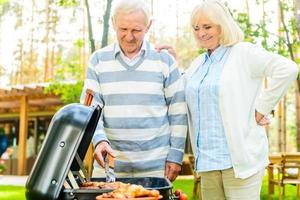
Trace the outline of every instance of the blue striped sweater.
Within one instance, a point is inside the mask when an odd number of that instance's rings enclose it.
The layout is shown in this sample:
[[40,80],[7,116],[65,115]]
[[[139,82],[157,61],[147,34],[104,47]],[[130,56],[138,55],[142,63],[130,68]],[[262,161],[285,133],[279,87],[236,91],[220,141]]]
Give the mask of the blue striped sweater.
[[183,91],[184,87],[174,60],[169,54],[163,51],[159,53],[146,41],[146,50],[143,52],[141,60],[137,62],[134,66],[128,66],[121,58],[119,54],[116,50],[116,44],[110,45],[93,53],[91,57],[87,71],[84,87],[81,97],[81,102],[83,102],[86,93],[86,89],[90,89],[94,92],[94,96],[92,104],[98,104],[103,107],[102,116],[99,122],[93,138],[94,146],[103,140],[108,140],[116,154],[115,167],[115,171],[124,176],[145,175],[145,174],[152,175],[163,176],[165,167],[166,160],[172,162],[181,164],[184,152],[187,128],[186,106]]

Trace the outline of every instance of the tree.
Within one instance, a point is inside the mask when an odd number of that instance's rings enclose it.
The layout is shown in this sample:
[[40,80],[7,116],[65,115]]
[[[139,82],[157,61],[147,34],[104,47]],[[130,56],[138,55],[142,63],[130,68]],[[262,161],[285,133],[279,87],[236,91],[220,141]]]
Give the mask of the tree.
[[85,4],[87,16],[88,26],[89,39],[90,43],[90,47],[92,54],[95,50],[95,42],[93,36],[93,32],[91,20],[90,10],[88,0],[85,0]]
[[103,17],[103,31],[102,38],[101,47],[107,46],[108,42],[108,38],[109,26],[110,13],[111,9],[112,0],[107,0],[106,8],[105,13]]
[[296,13],[295,11],[296,19],[296,24],[298,36],[299,41],[300,39],[300,0],[295,0],[295,9]]

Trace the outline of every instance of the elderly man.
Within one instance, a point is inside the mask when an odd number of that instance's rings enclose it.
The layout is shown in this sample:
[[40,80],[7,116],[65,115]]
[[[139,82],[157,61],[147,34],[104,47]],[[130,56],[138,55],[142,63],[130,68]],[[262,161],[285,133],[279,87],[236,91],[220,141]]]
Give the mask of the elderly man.
[[[120,0],[113,10],[112,22],[117,38],[117,42],[95,52],[91,57],[87,72],[81,99],[83,101],[87,89],[93,90],[94,94],[93,104],[99,104],[103,109],[102,116],[94,135],[93,142],[95,149],[94,158],[100,166],[104,167],[104,157],[107,153],[115,156],[115,171],[117,177],[151,176],[160,177],[167,176],[172,182],[176,178],[181,169],[181,164],[183,156],[187,130],[186,107],[181,79],[173,57],[166,52],[157,52],[151,44],[144,39],[151,25],[149,8],[142,0]],[[99,176],[100,168],[94,162],[94,171],[93,176]]]

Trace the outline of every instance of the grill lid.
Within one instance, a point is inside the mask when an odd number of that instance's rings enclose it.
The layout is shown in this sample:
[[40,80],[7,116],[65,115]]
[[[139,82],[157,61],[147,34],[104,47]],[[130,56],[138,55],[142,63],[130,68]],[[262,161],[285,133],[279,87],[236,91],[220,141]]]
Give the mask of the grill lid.
[[37,200],[35,199],[52,200],[57,199],[63,186],[64,182],[69,171],[79,171],[80,167],[77,161],[80,159],[83,160],[97,125],[101,112],[100,106],[93,107],[89,107],[78,103],[74,103],[63,107],[53,116],[41,149],[29,176],[26,185],[26,196],[27,200]]

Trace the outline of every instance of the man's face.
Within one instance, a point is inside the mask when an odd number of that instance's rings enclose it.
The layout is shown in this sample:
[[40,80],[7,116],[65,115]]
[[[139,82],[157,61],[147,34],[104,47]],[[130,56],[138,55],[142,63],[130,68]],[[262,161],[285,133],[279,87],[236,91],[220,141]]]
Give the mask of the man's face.
[[129,14],[124,14],[120,13],[116,15],[114,23],[114,29],[115,29],[118,41],[122,50],[127,57],[131,58],[138,53],[141,47],[144,37],[148,30],[151,24],[151,23],[147,26],[146,18],[144,13],[142,11],[138,10],[133,12]]

